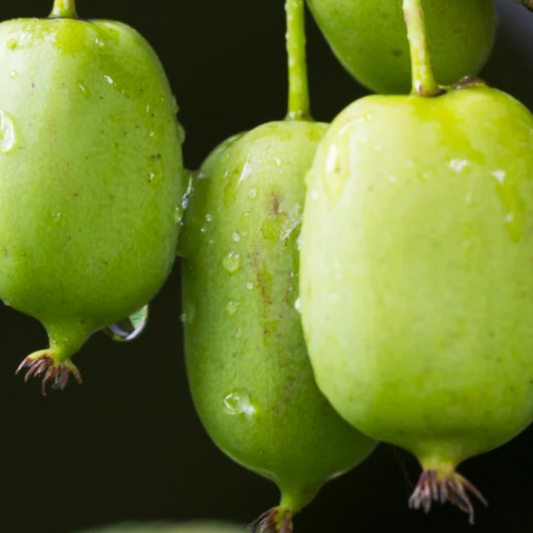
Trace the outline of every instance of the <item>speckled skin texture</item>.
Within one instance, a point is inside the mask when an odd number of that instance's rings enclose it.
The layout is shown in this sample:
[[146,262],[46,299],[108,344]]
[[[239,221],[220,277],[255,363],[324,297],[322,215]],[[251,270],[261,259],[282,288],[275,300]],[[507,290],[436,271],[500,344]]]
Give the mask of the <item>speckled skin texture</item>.
[[173,266],[179,230],[179,209],[182,192],[182,159],[173,98],[164,71],[149,44],[132,29],[120,23],[105,21],[85,22],[71,19],[31,20],[20,20],[0,24],[0,191],[0,297],[7,304],[39,319],[49,331],[51,343],[59,346],[55,356],[68,358],[91,333],[132,313],[157,294]]
[[[411,89],[410,58],[406,29],[402,9],[402,0],[308,0],[308,4],[332,49],[345,68],[361,83],[375,92],[394,94],[407,94]],[[496,12],[494,0],[422,0],[426,21],[431,59],[438,83],[446,85],[454,83],[464,76],[477,74],[488,58],[494,39],[496,23]]]
[[326,480],[355,466],[371,452],[376,444],[352,428],[337,415],[316,387],[304,342],[299,314],[295,308],[298,294],[298,240],[305,190],[304,175],[309,168],[318,144],[326,130],[326,125],[304,122],[273,122],[225,142],[210,155],[197,176],[194,195],[185,218],[183,260],[184,313],[187,369],[194,403],[204,425],[214,442],[235,461],[277,483],[283,494],[282,503],[296,512],[311,499]]
[[442,463],[453,467],[462,460],[501,445],[524,429],[533,418],[533,231],[533,118],[522,105],[503,93],[480,86],[433,98],[371,96],[354,103],[337,117],[319,149],[309,176],[301,246],[301,309],[306,340],[319,387],[343,417],[366,434],[411,450],[428,470]]

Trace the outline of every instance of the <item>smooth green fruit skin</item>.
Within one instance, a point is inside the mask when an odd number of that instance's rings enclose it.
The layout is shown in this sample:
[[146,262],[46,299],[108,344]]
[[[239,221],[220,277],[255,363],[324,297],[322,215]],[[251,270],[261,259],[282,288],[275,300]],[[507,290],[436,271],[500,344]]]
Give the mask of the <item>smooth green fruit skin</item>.
[[295,307],[298,294],[298,242],[305,191],[304,176],[310,166],[318,144],[326,131],[327,125],[308,122],[273,122],[231,139],[212,152],[198,173],[193,196],[185,217],[183,270],[184,316],[187,370],[194,403],[204,426],[215,443],[228,455],[242,465],[274,481],[282,491],[282,503],[296,512],[310,501],[324,482],[361,462],[374,449],[375,443],[354,430],[334,412],[315,384],[302,333],[300,317]]
[[301,245],[301,307],[304,330],[318,385],[337,411],[349,422],[373,438],[402,446],[417,455],[428,469],[435,461],[456,465],[459,461],[503,444],[524,429],[533,419],[533,201],[533,117],[519,102],[496,90],[482,87],[459,90],[436,98],[372,96],[359,100],[342,112],[334,121],[318,151],[308,181]]
[[[335,55],[347,71],[363,85],[375,92],[391,94],[408,94],[411,88],[411,70],[409,46],[402,8],[402,0],[307,0],[311,11]],[[487,61],[494,42],[497,18],[495,2],[491,0],[422,0],[428,36],[428,43],[433,67],[439,84],[452,84],[464,76],[477,74]]]
[[246,529],[244,526],[215,522],[199,522],[181,523],[127,523],[90,530],[83,533],[245,533]]
[[150,46],[138,33],[121,23],[105,21],[85,22],[71,19],[21,20],[0,23],[0,296],[5,303],[39,319],[48,329],[52,344],[57,341],[67,353],[74,351],[89,333],[123,318],[140,308],[160,289],[172,268],[177,244],[182,188],[182,158],[173,97],[161,64]]

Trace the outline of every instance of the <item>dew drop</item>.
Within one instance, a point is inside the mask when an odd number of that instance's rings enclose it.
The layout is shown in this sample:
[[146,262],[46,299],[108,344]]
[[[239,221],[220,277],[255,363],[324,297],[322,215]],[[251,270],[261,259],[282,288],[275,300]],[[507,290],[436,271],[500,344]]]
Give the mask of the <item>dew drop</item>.
[[107,327],[104,331],[115,341],[120,342],[128,342],[137,338],[145,329],[148,321],[149,311],[148,304],[142,308],[128,317],[128,318],[117,323]]
[[182,125],[180,124],[182,123],[178,123],[178,135],[180,142],[180,144],[184,144],[184,143],[186,139],[186,131]]
[[183,215],[184,212],[182,207],[180,206],[176,206],[174,212],[174,220],[176,224],[178,224],[182,221]]
[[104,78],[106,82],[110,85],[114,85],[115,83],[114,79],[108,75],[104,75]]
[[203,233],[207,233],[208,230],[206,226],[202,226],[200,230],[202,234]]
[[101,39],[95,38],[94,42],[101,48],[102,48],[106,45],[105,44]]
[[298,297],[295,302],[294,305],[295,310],[300,313],[301,311],[301,299],[302,298]]
[[240,269],[241,265],[241,255],[231,250],[226,256],[223,261],[223,265],[226,270],[231,274],[235,273]]
[[153,181],[155,178],[155,174],[154,172],[150,172],[148,176],[148,178],[149,182],[153,182]]
[[248,196],[251,198],[255,198],[257,195],[257,188],[255,187],[251,187],[248,192]]
[[60,221],[62,216],[61,212],[56,212],[55,214],[54,212],[53,218],[55,222],[59,222]]
[[254,284],[252,282],[248,282],[246,283],[246,287],[248,290],[252,290],[254,288]]
[[458,173],[462,173],[464,169],[470,166],[470,162],[466,160],[462,159],[454,159],[450,161],[449,166],[454,172]]
[[238,310],[240,305],[238,302],[234,301],[229,301],[226,307],[226,309],[229,315],[231,315],[231,316],[236,314]]
[[207,214],[205,217],[206,221],[208,222],[212,222],[214,218],[212,214]]
[[90,98],[90,93],[87,87],[82,82],[78,82],[78,88],[84,97],[88,98],[89,96]]
[[0,153],[7,153],[11,151],[14,147],[16,142],[16,134],[14,120],[9,113],[4,110],[0,110]]
[[232,235],[232,240],[235,242],[239,242],[241,239],[241,237],[239,233],[238,232],[234,232]]
[[505,182],[506,176],[506,172],[503,170],[497,169],[490,172],[491,176],[495,178],[498,182],[498,183],[502,184]]
[[233,390],[224,396],[222,404],[224,410],[228,415],[235,416],[242,416],[246,418],[249,418],[255,415],[256,409],[250,396],[245,390]]

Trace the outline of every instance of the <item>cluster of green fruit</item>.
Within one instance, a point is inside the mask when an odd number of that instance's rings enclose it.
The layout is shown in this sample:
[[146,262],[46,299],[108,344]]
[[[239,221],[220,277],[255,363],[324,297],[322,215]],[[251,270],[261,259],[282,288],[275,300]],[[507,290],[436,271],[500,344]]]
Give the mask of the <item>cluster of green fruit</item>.
[[417,456],[424,470],[409,504],[429,511],[432,501],[451,502],[474,517],[469,491],[484,502],[478,490],[454,470],[461,461],[507,442],[533,421],[533,280],[533,116],[518,101],[474,78],[491,51],[496,22],[493,0],[308,0],[308,5],[340,62],[361,82],[382,95],[369,96],[350,105],[329,125],[312,121],[307,84],[304,0],[286,0],[289,71],[289,110],[286,118],[233,136],[217,147],[197,172],[185,172],[182,161],[183,132],[176,118],[177,107],[162,67],[150,46],[130,27],[111,21],[83,22],[77,18],[73,0],[56,0],[49,20],[16,20],[0,24],[0,298],[7,304],[40,320],[49,332],[50,348],[27,356],[20,368],[57,388],[64,388],[70,375],[82,380],[70,358],[94,332],[104,329],[120,341],[136,338],[146,322],[149,302],[161,288],[180,254],[183,278],[183,316],[189,382],[196,409],[211,438],[229,457],[277,483],[282,495],[280,505],[261,515],[250,527],[256,533],[291,533],[293,515],[310,502],[324,483],[361,463],[380,441],[399,445]]

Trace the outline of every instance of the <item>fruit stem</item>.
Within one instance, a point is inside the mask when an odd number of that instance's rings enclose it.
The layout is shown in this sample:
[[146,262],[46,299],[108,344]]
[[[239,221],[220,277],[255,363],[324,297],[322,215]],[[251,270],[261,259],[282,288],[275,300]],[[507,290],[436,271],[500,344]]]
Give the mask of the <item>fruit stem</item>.
[[412,94],[428,97],[439,95],[441,91],[435,79],[431,63],[427,39],[427,34],[421,0],[403,0],[403,9],[410,47],[412,74]]
[[54,0],[54,4],[53,9],[50,15],[51,18],[78,18],[76,10],[75,0]]
[[311,120],[307,67],[306,52],[305,11],[305,0],[286,0],[285,6],[287,23],[287,32],[286,36],[287,42],[289,85],[289,92],[288,113],[286,118],[289,120]]

